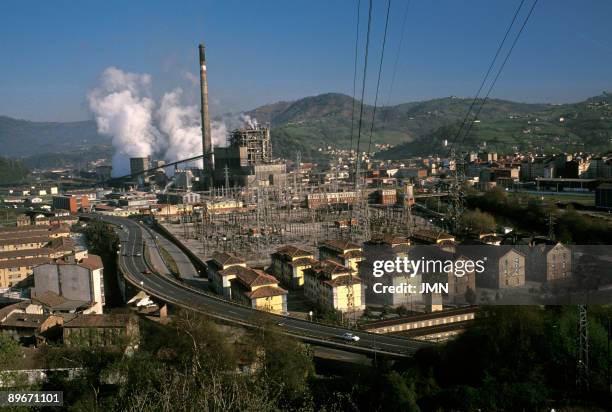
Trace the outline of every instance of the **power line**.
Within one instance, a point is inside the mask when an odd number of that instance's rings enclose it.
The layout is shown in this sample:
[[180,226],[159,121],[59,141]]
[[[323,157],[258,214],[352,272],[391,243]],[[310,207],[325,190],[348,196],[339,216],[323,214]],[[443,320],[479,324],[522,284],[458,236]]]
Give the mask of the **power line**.
[[[505,58],[497,72],[495,77],[489,88],[485,97],[479,107],[473,120],[477,120],[483,107],[487,101],[508,60],[521,35],[535,8],[539,0],[535,0],[532,5],[527,16],[526,17],[510,48],[507,53]],[[474,123],[475,122],[470,122],[467,130],[462,140],[462,141],[466,139],[470,132]]]
[[374,105],[371,125],[369,138],[368,151],[368,157],[370,156],[373,132],[377,107],[381,76],[387,37],[391,0],[387,0],[387,9],[384,34],[381,53],[379,66],[375,99]]
[[[410,0],[407,0],[406,6],[403,17],[400,33],[400,39],[393,67],[391,80],[387,102],[386,106],[388,107],[390,104],[393,89],[395,81],[398,63],[402,48],[406,25],[410,3]],[[383,120],[386,122],[386,115]]]
[[521,0],[514,14],[510,24],[507,28],[504,36],[498,47],[496,52],[492,60],[476,94],[470,105],[462,122],[459,129],[449,147],[449,154],[452,147],[454,146],[468,121],[470,114],[472,110],[476,104],[479,96],[487,81],[489,76],[506,41],[511,30],[515,23],[519,13],[524,4],[525,0]]
[[360,15],[360,8],[361,0],[358,0],[357,7],[356,35],[355,44],[354,70],[353,87],[352,103],[351,120],[350,143],[349,150],[353,150],[353,146],[354,120],[355,104],[356,84],[357,78],[357,72],[358,50],[359,35]]
[[366,79],[368,61],[369,47],[371,26],[372,8],[372,0],[369,0],[368,22],[367,29],[365,52],[361,94],[360,111],[358,126],[358,136],[356,149],[357,155],[356,163],[355,184],[355,188],[357,185],[359,170],[360,156],[359,154],[361,133],[363,116],[364,99]]

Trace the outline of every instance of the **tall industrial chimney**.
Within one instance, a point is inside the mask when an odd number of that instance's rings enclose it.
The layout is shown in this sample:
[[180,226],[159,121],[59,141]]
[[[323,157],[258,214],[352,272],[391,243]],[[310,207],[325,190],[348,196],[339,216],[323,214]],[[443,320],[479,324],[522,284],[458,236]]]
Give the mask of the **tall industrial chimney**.
[[201,112],[202,134],[203,152],[204,156],[203,161],[205,170],[212,170],[213,168],[211,129],[208,106],[208,92],[206,68],[205,47],[202,43],[199,47],[200,75],[201,87]]

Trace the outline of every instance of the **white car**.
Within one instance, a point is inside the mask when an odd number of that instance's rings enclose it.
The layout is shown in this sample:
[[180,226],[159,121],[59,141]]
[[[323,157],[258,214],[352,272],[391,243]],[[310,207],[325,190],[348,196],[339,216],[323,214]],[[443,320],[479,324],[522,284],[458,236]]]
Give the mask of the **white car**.
[[358,342],[360,339],[360,337],[349,332],[342,334],[341,337],[342,339],[346,341],[353,342]]

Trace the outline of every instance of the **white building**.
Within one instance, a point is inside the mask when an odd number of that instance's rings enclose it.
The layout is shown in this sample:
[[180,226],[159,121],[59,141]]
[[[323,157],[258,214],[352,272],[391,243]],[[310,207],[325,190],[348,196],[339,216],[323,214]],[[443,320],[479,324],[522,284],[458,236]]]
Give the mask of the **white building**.
[[100,256],[89,254],[82,256],[68,256],[58,259],[51,263],[44,264],[33,268],[34,280],[33,297],[41,296],[47,292],[51,292],[73,303],[73,307],[82,307],[85,303],[89,308],[82,313],[102,314],[105,303],[103,269],[103,264]]

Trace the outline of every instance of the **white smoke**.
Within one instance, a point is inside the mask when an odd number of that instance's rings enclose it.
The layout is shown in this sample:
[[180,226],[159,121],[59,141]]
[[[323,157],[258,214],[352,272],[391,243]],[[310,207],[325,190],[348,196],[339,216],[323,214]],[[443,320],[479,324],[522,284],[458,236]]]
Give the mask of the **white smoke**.
[[[177,88],[163,95],[158,111],[154,100],[150,97],[152,81],[151,75],[124,72],[114,67],[109,67],[102,73],[100,85],[88,93],[89,106],[96,119],[99,133],[111,136],[113,145],[116,150],[113,160],[113,175],[121,175],[129,172],[129,157],[159,156],[168,162],[202,155],[201,119],[198,105],[185,104],[183,89]],[[214,147],[226,147],[229,130],[245,126],[253,128],[257,126],[257,120],[249,115],[240,113],[225,115],[211,122],[211,139]]]
[[256,118],[252,117],[249,115],[242,113],[240,116],[243,123],[250,128],[254,129],[255,128],[257,127],[258,123]]
[[[185,105],[181,104],[181,99],[183,91],[180,87],[163,95],[157,115],[160,130],[167,136],[167,149],[165,153],[165,159],[169,162],[196,156],[202,152],[201,128],[200,115],[197,106],[193,105]],[[201,160],[197,166],[201,167]]]
[[229,133],[227,125],[224,121],[220,120],[213,120],[211,123],[211,133],[212,143],[214,147],[227,147],[228,143],[227,141]]
[[159,132],[152,124],[152,115],[155,105],[154,101],[150,97],[151,76],[146,74],[126,73],[114,67],[109,67],[102,73],[100,86],[92,90],[88,95],[89,106],[96,118],[99,133],[111,136],[113,145],[117,150],[113,159],[114,172],[122,173],[127,172],[128,157],[146,157],[163,148],[164,142]]

